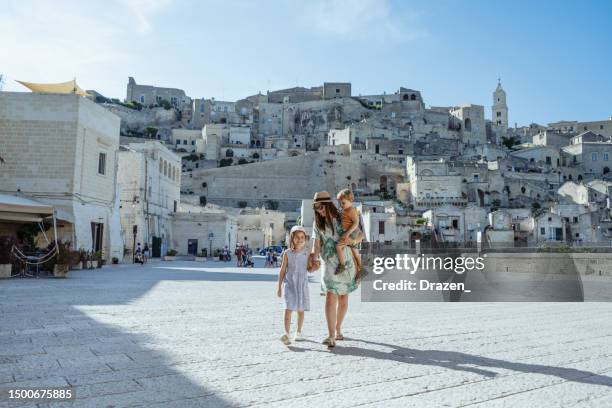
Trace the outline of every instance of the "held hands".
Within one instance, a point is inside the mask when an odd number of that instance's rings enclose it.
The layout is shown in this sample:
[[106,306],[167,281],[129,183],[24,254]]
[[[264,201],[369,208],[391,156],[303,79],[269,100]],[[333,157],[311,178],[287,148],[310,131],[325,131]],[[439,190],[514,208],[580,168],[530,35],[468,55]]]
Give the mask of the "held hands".
[[319,269],[321,265],[321,264],[317,256],[313,253],[310,253],[308,259],[307,268],[308,272],[313,272]]

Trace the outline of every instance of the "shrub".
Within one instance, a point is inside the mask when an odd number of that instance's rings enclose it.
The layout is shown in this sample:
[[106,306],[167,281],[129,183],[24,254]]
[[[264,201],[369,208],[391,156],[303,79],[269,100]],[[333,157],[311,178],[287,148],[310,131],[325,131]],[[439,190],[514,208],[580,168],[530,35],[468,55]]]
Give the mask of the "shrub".
[[238,164],[241,165],[246,164],[248,163],[246,159],[245,158],[241,158],[238,160]]
[[237,203],[239,208],[246,208],[248,203],[245,201],[240,201]]
[[162,107],[166,110],[169,110],[173,108],[172,104],[168,101],[165,99],[161,99],[158,103],[158,105]]
[[113,257],[112,260],[112,264],[117,264],[119,263],[119,259],[117,257]]
[[150,127],[146,127],[145,130],[145,135],[149,138],[156,138],[156,137],[158,133],[158,129],[156,128]]
[[177,251],[173,249],[169,249],[166,254],[168,256],[175,256],[177,255]]

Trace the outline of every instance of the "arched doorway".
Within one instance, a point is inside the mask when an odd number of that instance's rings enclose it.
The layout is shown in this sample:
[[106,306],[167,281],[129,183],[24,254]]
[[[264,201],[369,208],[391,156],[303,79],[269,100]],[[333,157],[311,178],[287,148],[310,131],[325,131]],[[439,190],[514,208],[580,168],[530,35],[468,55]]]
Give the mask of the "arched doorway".
[[470,118],[466,118],[464,123],[465,131],[471,131],[471,120]]

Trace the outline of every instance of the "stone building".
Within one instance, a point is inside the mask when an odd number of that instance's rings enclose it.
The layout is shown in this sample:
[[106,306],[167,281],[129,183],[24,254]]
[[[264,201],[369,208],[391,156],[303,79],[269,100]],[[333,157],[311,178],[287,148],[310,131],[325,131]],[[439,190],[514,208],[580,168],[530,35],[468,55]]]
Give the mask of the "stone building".
[[442,159],[438,160],[417,160],[412,157],[408,156],[406,160],[407,180],[410,184],[410,189],[409,200],[415,209],[425,209],[445,205],[464,206],[468,204],[467,196],[462,183],[462,176],[459,174],[453,174],[449,172],[447,162]]
[[118,155],[118,181],[120,193],[120,212],[124,246],[133,250],[134,242],[143,244],[148,243],[154,257],[163,256],[170,245],[172,234],[172,215],[177,211],[180,199],[181,162],[179,157],[164,146],[158,142],[148,141],[144,143],[133,143],[123,146]]
[[558,243],[567,242],[566,231],[565,220],[560,216],[551,212],[545,212],[535,218],[535,225],[533,239],[536,244],[549,243]]
[[437,240],[442,243],[449,243],[476,242],[478,233],[484,231],[487,224],[487,209],[471,204],[461,208],[456,206],[446,205],[436,208],[429,209],[423,213],[423,217],[429,225],[433,226]]
[[159,87],[148,85],[138,85],[133,77],[129,77],[127,86],[126,101],[134,101],[146,106],[159,104],[163,100],[167,101],[176,108],[180,110],[188,110],[191,114],[191,99],[187,97],[184,91],[180,89],[174,88]]
[[363,226],[363,231],[366,242],[384,242],[388,243],[409,240],[409,234],[407,230],[402,230],[397,221],[397,214],[392,201],[382,201],[374,202],[366,201],[361,203],[357,207],[362,216]]
[[178,151],[183,150],[186,152],[191,153],[197,152],[198,153],[204,153],[205,149],[205,145],[204,138],[202,130],[195,130],[176,128],[172,130],[171,137],[172,143]]
[[328,136],[328,146],[345,145],[351,145],[351,129],[348,127],[344,129],[333,129],[329,131]]
[[205,249],[208,256],[213,255],[227,246],[232,252],[236,245],[237,239],[237,221],[235,216],[221,209],[213,209],[203,208],[192,211],[192,207],[186,208],[182,207],[180,211],[174,214],[172,218],[172,229],[173,233],[171,243],[171,249],[175,249],[179,255],[195,255],[200,253]]
[[560,158],[560,151],[558,147],[540,145],[514,151],[510,153],[510,156],[525,159],[533,163],[547,166],[553,168],[559,167],[561,163]]
[[241,145],[249,147],[251,146],[251,128],[247,124],[242,126],[230,126],[229,135],[229,145]]
[[572,138],[570,145],[563,148],[563,151],[570,156],[569,166],[577,166],[582,169],[585,175],[593,177],[609,174],[612,167],[612,141],[609,140],[603,141],[602,137],[590,132],[585,132]]
[[318,100],[323,99],[323,88],[322,86],[308,88],[302,87],[297,87],[267,92],[267,102],[272,103],[294,103]]
[[286,218],[285,213],[265,208],[256,208],[254,209],[243,209],[239,211],[237,215],[238,235],[238,242],[244,244],[255,250],[272,245],[283,245],[285,238],[285,224]]
[[453,120],[459,124],[461,139],[464,144],[471,145],[486,144],[486,132],[484,114],[484,106],[469,104],[457,107],[450,110],[451,120]]
[[351,83],[339,82],[325,82],[323,86],[323,99],[327,99],[346,98],[352,96],[351,91]]
[[534,220],[529,209],[511,209],[506,208],[488,213],[488,219],[489,225],[486,229],[485,234],[485,238],[488,246],[493,247],[503,247],[526,246],[530,237],[533,233],[534,227]]
[[59,234],[61,239],[72,242],[74,248],[87,250],[102,251],[107,262],[114,256],[122,260],[123,252],[119,216],[119,198],[117,194],[117,151],[119,147],[120,118],[88,99],[74,94],[53,94],[0,92],[0,153],[4,160],[0,173],[0,190],[5,193],[22,195],[53,206],[64,214]]
[[609,137],[612,137],[612,115],[606,120],[597,121],[581,122],[576,122],[576,128],[578,132],[583,132],[590,131],[597,134]]
[[539,146],[546,146],[560,148],[569,145],[572,134],[558,132],[558,131],[545,130],[536,134],[532,138],[532,144]]

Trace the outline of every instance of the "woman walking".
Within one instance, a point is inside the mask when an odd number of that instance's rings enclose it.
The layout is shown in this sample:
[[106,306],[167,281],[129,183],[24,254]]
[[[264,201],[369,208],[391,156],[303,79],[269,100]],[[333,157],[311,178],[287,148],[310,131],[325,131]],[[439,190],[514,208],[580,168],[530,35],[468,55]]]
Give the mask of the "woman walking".
[[336,250],[337,244],[342,233],[340,221],[340,215],[327,191],[315,193],[313,204],[315,215],[313,226],[313,236],[315,240],[312,251],[316,258],[320,256],[325,265],[322,281],[326,297],[325,312],[328,329],[328,337],[322,342],[331,348],[335,346],[336,340],[343,340],[342,324],[348,310],[348,295],[358,287],[356,264],[349,247],[344,246],[345,267],[342,273],[335,274],[339,261]]

